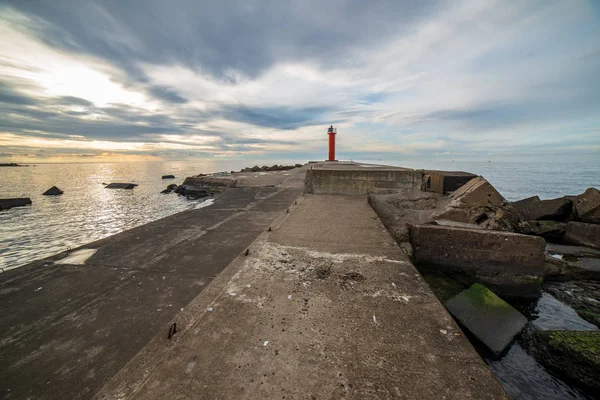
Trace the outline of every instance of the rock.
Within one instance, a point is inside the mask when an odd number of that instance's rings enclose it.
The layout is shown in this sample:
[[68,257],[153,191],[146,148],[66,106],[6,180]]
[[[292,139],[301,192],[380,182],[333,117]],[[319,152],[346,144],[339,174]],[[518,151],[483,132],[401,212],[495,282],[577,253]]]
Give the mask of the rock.
[[570,221],[566,226],[565,241],[571,244],[586,246],[597,249],[600,249],[600,225]]
[[584,193],[576,197],[573,202],[576,216],[580,221],[589,223],[600,224],[600,190],[593,188],[588,188]]
[[570,381],[595,393],[600,393],[600,381],[599,377],[600,365],[600,331],[536,331],[526,336],[527,348],[536,360],[551,371],[556,373]]
[[600,328],[600,282],[594,281],[575,280],[567,282],[547,282],[544,286],[544,290],[553,296],[574,309],[580,317]]
[[62,195],[64,192],[62,190],[55,186],[53,186],[45,192],[42,194],[47,196],[49,195],[53,196],[58,195]]
[[438,171],[433,170],[429,171],[424,171],[423,179],[424,181],[424,191],[429,191],[442,194],[447,194],[455,191],[472,179],[477,177],[477,175],[460,171]]
[[522,225],[521,233],[530,235],[534,235],[542,237],[548,242],[561,243],[563,240],[567,224],[561,222],[553,221],[528,221],[527,223]]
[[496,355],[500,354],[512,341],[515,336],[520,333],[527,323],[527,319],[519,312],[486,287],[480,284],[473,284],[470,288],[461,292],[444,303],[449,312],[467,329],[472,333]]
[[410,225],[410,239],[416,264],[433,264],[451,272],[459,272],[471,275],[476,282],[483,283],[500,295],[523,296],[535,296],[539,294],[545,270],[545,242],[542,238],[507,232],[428,225]]
[[524,220],[544,220],[565,221],[571,217],[573,207],[573,203],[570,199],[559,198],[548,200],[532,201],[518,205],[513,204]]
[[162,179],[175,179],[175,176],[173,175],[164,175],[163,174]]
[[514,207],[519,211],[523,208],[528,207],[540,201],[540,199],[538,195],[534,196],[510,203]]
[[106,184],[105,188],[112,189],[132,189],[137,186],[139,186],[137,184],[129,183],[111,183],[107,185]]
[[176,189],[177,187],[177,185],[175,184],[171,184],[167,186],[167,190],[171,190],[171,191]]
[[486,229],[491,229],[514,232],[519,230],[519,226],[522,221],[518,213],[500,194],[491,184],[481,177],[477,177],[472,179],[453,193],[450,197],[450,201],[438,212],[433,217],[434,220],[449,220],[466,223],[474,223]]
[[30,198],[11,198],[7,199],[0,199],[0,211],[5,210],[7,210],[14,207],[18,207],[32,204],[32,202]]
[[294,167],[296,168],[300,168],[304,165],[297,163],[299,164],[295,164]]

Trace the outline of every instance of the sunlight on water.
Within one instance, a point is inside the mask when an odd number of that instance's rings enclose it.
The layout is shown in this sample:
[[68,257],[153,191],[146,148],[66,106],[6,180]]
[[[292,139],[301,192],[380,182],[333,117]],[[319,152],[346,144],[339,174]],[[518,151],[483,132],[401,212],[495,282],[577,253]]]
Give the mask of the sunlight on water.
[[[193,162],[139,163],[79,164],[44,164],[28,167],[0,167],[0,198],[31,197],[32,206],[20,207],[0,212],[0,268],[8,269],[88,243],[172,214],[197,207],[201,200],[191,201],[174,194],[159,194],[170,183],[181,184],[186,176],[242,168],[251,164],[247,161],[228,162],[210,161]],[[103,183],[130,182],[140,185],[132,190],[105,189]],[[60,196],[44,196],[40,194],[55,185],[65,192]],[[176,180],[166,180],[160,178],[166,174],[175,174]]]

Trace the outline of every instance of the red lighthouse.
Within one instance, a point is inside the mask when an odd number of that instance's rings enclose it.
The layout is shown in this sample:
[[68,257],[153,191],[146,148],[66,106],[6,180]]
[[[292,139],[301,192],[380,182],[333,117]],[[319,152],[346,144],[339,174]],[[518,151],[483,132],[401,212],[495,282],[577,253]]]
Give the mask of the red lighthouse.
[[329,142],[329,148],[328,161],[336,161],[335,156],[335,136],[337,132],[336,127],[335,129],[332,125],[328,128]]

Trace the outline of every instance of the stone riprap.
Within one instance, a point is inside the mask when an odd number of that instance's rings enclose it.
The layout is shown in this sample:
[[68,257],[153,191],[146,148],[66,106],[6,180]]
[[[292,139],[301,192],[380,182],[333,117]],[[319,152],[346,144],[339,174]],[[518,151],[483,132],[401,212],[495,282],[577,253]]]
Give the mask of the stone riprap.
[[595,188],[588,188],[584,193],[576,197],[573,201],[576,214],[579,220],[588,223],[600,224],[600,191]]
[[596,249],[600,249],[600,225],[596,224],[591,224],[571,221],[566,226],[565,240],[569,243],[579,245],[591,247]]

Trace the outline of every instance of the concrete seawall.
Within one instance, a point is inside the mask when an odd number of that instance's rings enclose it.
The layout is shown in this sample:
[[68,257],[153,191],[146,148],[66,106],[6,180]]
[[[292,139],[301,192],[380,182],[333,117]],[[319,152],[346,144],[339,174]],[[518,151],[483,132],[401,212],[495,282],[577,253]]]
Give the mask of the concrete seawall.
[[407,190],[417,190],[421,187],[423,174],[422,170],[416,170],[401,168],[385,168],[357,165],[342,165],[334,165],[316,166],[307,171],[305,183],[305,193],[316,194],[343,195],[361,195],[373,193],[387,194]]

